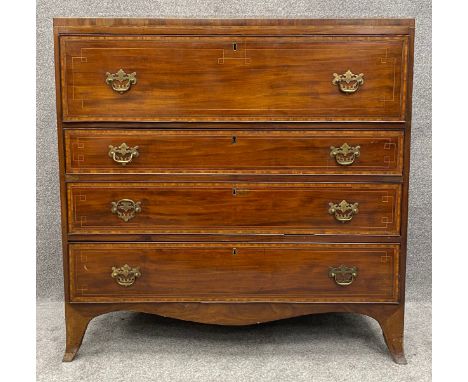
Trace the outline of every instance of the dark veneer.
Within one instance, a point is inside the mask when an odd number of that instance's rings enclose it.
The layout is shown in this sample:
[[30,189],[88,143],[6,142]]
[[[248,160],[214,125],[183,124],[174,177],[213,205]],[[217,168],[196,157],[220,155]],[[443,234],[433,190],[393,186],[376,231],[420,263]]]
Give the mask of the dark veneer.
[[[77,353],[89,321],[100,314],[121,310],[144,312],[185,320],[224,325],[245,325],[315,313],[350,312],[367,315],[379,321],[390,353],[397,363],[406,363],[403,347],[413,53],[414,45],[414,20],[383,19],[341,20],[178,20],[144,19],[72,19],[54,19],[57,119],[59,149],[67,338],[64,361],[71,361]],[[344,74],[347,70],[364,75],[364,82],[354,94],[344,94],[332,81],[334,73]],[[105,82],[107,72],[115,73],[120,69],[136,73],[137,82],[120,95]],[[339,222],[328,212],[328,203],[344,200],[359,203],[357,214],[349,222]],[[111,212],[111,202],[127,198],[141,202],[141,210],[126,222]],[[137,148],[139,155],[123,166],[108,155],[109,147],[124,143]],[[346,143],[361,150],[351,164],[341,166],[330,154],[330,146],[339,147]],[[142,273],[129,286],[119,285],[110,273],[126,264]],[[356,276],[349,285],[338,285],[330,274],[330,267],[356,266]]]

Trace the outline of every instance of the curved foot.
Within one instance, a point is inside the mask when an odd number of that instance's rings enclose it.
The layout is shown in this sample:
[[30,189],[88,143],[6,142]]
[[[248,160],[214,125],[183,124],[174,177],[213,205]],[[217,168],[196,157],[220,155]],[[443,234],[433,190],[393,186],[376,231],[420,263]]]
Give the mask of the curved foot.
[[63,362],[69,362],[74,359],[79,349],[89,322],[95,317],[108,312],[123,310],[148,313],[185,320],[212,324],[233,325],[245,325],[304,315],[331,312],[351,312],[363,314],[372,317],[378,321],[382,329],[385,341],[395,363],[400,364],[407,364],[403,346],[404,324],[404,305],[384,305],[370,304],[349,306],[345,305],[332,306],[328,304],[278,304],[270,303],[234,304],[224,303],[220,304],[180,303],[143,303],[133,304],[123,303],[109,304],[65,303],[67,341]]
[[404,339],[404,306],[399,306],[388,312],[384,312],[376,318],[379,323],[380,324],[387,347],[395,363],[403,365],[408,364],[404,354],[403,337]]
[[76,354],[78,350],[79,349],[75,349],[75,350],[71,352],[67,350],[65,351],[62,362],[70,362],[74,359]]
[[403,365],[407,365],[407,361],[404,354],[403,343],[403,337],[391,337],[393,333],[389,333],[387,328],[387,332],[383,331],[384,338],[388,349],[390,352],[393,359],[395,363]]
[[392,354],[392,357],[395,363],[402,365],[406,365],[407,363],[407,361],[404,355],[405,354]]
[[80,347],[88,325],[94,315],[88,313],[88,314],[71,304],[66,303],[65,307],[66,329],[66,350],[63,358],[63,362],[71,362],[75,357]]

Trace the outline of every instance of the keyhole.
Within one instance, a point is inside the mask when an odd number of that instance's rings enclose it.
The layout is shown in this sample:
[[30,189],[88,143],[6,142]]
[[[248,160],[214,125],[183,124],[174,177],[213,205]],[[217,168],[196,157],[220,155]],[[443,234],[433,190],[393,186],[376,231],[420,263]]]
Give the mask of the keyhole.
[[232,195],[235,196],[237,195],[237,189],[236,188],[232,188]]
[[237,142],[237,137],[236,136],[232,136],[232,144],[236,144]]
[[237,250],[238,249],[234,248],[232,250],[232,255],[237,255]]
[[237,51],[237,43],[233,43],[232,45],[233,49],[233,51]]

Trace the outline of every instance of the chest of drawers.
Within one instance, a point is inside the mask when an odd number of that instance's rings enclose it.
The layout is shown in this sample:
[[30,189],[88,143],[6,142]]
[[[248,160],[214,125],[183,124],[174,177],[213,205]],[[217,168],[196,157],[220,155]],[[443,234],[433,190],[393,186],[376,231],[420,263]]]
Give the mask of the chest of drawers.
[[389,350],[396,362],[403,363],[404,305],[414,20],[170,20],[148,19],[54,19],[55,51],[67,339],[64,362],[74,359],[91,318],[116,310],[146,312],[185,320],[222,325],[246,325],[314,313],[351,312],[367,315],[379,321]]

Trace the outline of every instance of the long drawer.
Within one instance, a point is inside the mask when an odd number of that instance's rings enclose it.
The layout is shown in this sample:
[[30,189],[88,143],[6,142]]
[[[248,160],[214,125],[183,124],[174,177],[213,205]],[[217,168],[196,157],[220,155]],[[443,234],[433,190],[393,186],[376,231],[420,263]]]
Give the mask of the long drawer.
[[66,172],[72,174],[85,173],[125,173],[129,174],[148,173],[223,173],[270,174],[353,174],[402,175],[403,141],[403,132],[398,131],[223,131],[145,130],[134,130],[72,129],[65,131],[66,163]]
[[338,234],[351,234],[400,235],[400,208],[401,186],[397,184],[312,184],[284,183],[280,184],[258,183],[94,183],[68,183],[68,218],[69,234],[176,233],[221,233]]
[[260,244],[155,244],[134,243],[130,244],[69,244],[70,270],[70,289],[72,301],[83,302],[92,301],[279,301],[364,302],[395,302],[398,296],[399,246],[394,244],[381,245],[373,244],[278,244],[274,245]]
[[62,36],[60,40],[60,48],[63,121],[204,121],[263,120],[268,121],[299,120],[331,120],[400,121],[405,119],[405,106],[408,36],[292,36],[288,37],[244,36]]

